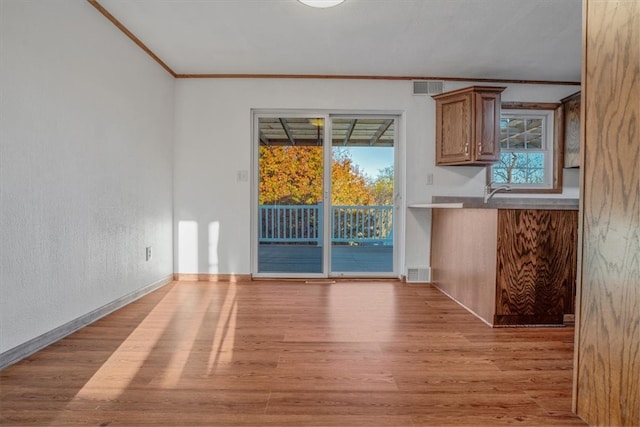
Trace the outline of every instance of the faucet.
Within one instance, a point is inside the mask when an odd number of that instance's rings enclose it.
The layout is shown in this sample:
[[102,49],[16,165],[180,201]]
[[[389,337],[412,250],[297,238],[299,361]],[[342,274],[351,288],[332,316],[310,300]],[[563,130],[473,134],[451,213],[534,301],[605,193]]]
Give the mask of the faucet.
[[498,192],[503,191],[508,192],[506,191],[511,191],[511,187],[508,185],[503,185],[496,187],[493,190],[491,184],[489,184],[485,186],[484,191],[484,203],[486,204],[493,196],[495,194]]

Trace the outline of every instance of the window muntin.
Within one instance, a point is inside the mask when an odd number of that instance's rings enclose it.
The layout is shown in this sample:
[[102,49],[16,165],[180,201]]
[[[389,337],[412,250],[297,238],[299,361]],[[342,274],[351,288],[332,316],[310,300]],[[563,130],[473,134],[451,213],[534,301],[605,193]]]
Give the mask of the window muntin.
[[508,184],[514,188],[533,189],[548,189],[553,187],[553,134],[554,120],[553,111],[507,111],[503,110],[500,122],[500,139],[501,151],[500,160],[491,167],[490,176],[490,182],[494,184]]

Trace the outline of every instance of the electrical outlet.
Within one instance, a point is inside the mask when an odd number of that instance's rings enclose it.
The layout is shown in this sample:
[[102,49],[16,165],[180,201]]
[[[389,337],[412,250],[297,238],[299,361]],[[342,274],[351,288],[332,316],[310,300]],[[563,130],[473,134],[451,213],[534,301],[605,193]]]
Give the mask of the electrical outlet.
[[427,180],[426,184],[429,185],[433,185],[433,175],[432,173],[428,173],[427,176]]
[[152,257],[152,247],[150,246],[148,247],[146,247],[146,261],[150,261]]

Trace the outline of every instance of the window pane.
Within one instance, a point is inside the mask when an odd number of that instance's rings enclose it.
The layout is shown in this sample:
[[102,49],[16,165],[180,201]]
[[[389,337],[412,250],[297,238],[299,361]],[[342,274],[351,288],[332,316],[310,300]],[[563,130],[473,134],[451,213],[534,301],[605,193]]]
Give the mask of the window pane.
[[510,149],[521,150],[530,149],[539,150],[545,148],[544,137],[544,133],[545,121],[543,117],[537,116],[532,117],[522,116],[502,116],[500,124],[500,144],[502,149]]
[[523,133],[525,130],[525,120],[518,117],[507,117],[501,119],[501,148],[507,149],[517,147],[524,147],[524,140]]
[[519,134],[511,137],[509,141],[509,148],[512,149],[521,149],[525,148],[525,134]]
[[507,152],[502,152],[499,163],[495,164],[492,169],[492,182],[497,183],[530,184],[544,184],[544,171],[545,157],[546,153]]
[[527,122],[526,127],[529,132],[541,134],[542,130],[542,124],[543,126],[542,119],[540,118],[534,118],[536,119],[531,119],[527,120]]
[[510,132],[510,134],[518,134],[524,132],[525,128],[525,120],[524,120],[520,118],[512,118],[511,117],[509,126]]
[[525,148],[540,149],[542,148],[542,131],[543,123],[542,119],[538,118],[529,118],[526,123],[526,143]]
[[500,122],[500,144],[502,149],[504,149],[508,148],[508,126],[509,120],[505,118],[502,118]]
[[542,145],[542,136],[540,135],[536,135],[528,134],[527,137],[526,143],[526,147],[524,148],[531,149],[539,149],[543,148]]
[[490,175],[492,182],[499,184],[512,184],[517,187],[518,185],[535,188],[546,187],[550,184],[554,175],[551,162],[553,158],[553,139],[549,139],[553,130],[553,115],[548,112],[524,111],[514,111],[502,111],[500,123],[500,144],[501,152],[500,161],[492,166]]

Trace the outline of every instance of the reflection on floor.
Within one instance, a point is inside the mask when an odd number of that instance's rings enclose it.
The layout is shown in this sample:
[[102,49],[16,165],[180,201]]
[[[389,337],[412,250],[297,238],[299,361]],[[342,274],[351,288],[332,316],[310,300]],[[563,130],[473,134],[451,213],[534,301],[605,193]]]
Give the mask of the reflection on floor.
[[520,425],[525,426],[586,425],[571,412],[573,328],[512,328],[492,329],[430,285],[409,285],[392,281],[341,281],[331,284],[271,281],[240,283],[176,282],[148,295],[0,372],[0,425],[22,425],[237,426],[494,426]]
[[[259,259],[258,272],[263,273],[322,273],[322,247],[307,245],[284,245],[260,244],[258,253]],[[393,246],[366,246],[332,245],[331,271],[339,272],[393,273]]]

